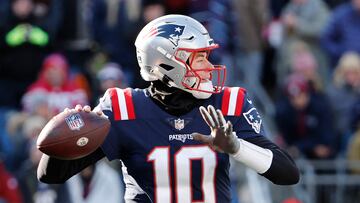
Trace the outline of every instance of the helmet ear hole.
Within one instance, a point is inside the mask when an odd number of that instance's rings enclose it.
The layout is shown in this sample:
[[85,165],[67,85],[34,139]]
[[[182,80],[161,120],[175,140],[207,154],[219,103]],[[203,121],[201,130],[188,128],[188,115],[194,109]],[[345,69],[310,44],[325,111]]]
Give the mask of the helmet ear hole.
[[145,68],[143,68],[147,71],[146,72],[150,73],[152,69],[152,67],[150,66],[145,66]]
[[161,63],[163,64],[160,64],[159,66],[167,71],[169,71],[173,69],[174,69],[174,67],[166,64]]
[[144,66],[144,67],[140,69],[140,73],[144,80],[147,81],[153,81],[157,80],[156,76],[151,73],[152,71],[152,67],[150,66]]

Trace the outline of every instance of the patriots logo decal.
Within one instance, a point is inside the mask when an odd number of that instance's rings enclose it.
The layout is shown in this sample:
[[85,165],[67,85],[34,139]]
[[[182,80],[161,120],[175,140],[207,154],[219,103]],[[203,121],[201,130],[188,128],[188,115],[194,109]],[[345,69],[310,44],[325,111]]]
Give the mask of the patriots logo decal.
[[183,33],[185,26],[178,25],[174,24],[165,24],[160,26],[151,28],[148,34],[144,36],[144,38],[148,38],[154,36],[158,36],[163,37],[169,40],[174,46],[178,46],[178,42],[180,39],[180,37]]
[[243,114],[248,123],[250,124],[256,133],[260,133],[261,128],[262,120],[259,114],[256,109],[257,108],[251,108],[250,110],[244,113]]

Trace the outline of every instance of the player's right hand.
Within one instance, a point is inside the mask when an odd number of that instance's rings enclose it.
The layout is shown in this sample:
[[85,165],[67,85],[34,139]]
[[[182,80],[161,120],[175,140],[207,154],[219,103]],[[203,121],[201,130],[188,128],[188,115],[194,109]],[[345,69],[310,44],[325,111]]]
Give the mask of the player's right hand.
[[[74,110],[78,112],[82,111],[89,112],[87,113],[91,112],[91,107],[88,105],[83,106],[85,107],[81,106],[83,105],[77,104],[74,109],[65,108],[64,111],[67,112],[65,111],[70,111]],[[100,110],[96,110],[96,114],[100,116],[103,116],[103,112]]]

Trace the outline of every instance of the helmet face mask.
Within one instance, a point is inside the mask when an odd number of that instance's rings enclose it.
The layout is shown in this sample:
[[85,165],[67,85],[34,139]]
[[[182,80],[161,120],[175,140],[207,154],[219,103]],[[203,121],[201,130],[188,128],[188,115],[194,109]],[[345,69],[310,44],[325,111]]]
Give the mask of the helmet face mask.
[[[212,67],[193,68],[194,57],[195,57],[197,53],[206,52],[206,59],[208,59],[211,50],[218,48],[218,45],[213,45],[213,46],[201,49],[194,50],[183,48],[178,48],[175,54],[175,59],[183,63],[187,70],[184,76],[182,81],[182,85],[189,90],[202,92],[209,93],[220,93],[225,82],[226,74],[226,70],[225,66],[221,65],[212,65]],[[211,81],[213,85],[215,84],[211,90],[203,89],[200,86],[200,85],[204,79],[200,76],[200,72],[209,72],[210,78],[205,80]],[[183,58],[178,57],[178,53],[182,53],[187,52],[189,56],[185,62]]]
[[[191,93],[198,98],[206,98],[210,96],[214,93],[220,93],[224,85],[226,74],[225,66],[209,65],[212,67],[201,67],[193,68],[194,56],[198,53],[205,52],[207,59],[211,50],[218,48],[218,45],[213,42],[204,26],[197,21],[187,16],[179,15],[167,15],[154,20],[144,27],[137,37],[135,44],[137,51],[137,57],[140,68],[141,75],[145,81],[151,81],[160,80],[169,86],[175,87]],[[205,80],[201,76],[201,72],[206,72],[210,73],[210,77]],[[205,82],[209,84],[204,86]]]

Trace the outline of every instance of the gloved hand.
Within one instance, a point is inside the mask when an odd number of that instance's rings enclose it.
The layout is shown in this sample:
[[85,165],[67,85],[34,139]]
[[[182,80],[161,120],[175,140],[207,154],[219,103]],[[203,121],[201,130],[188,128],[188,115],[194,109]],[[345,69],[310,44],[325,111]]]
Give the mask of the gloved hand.
[[216,110],[211,104],[206,108],[202,106],[199,109],[201,114],[203,118],[211,130],[211,135],[204,135],[196,132],[191,134],[195,140],[200,141],[207,144],[212,148],[220,152],[224,152],[230,154],[236,153],[239,150],[240,144],[237,137],[233,132],[233,127],[230,121],[226,122],[222,113],[220,109]]

